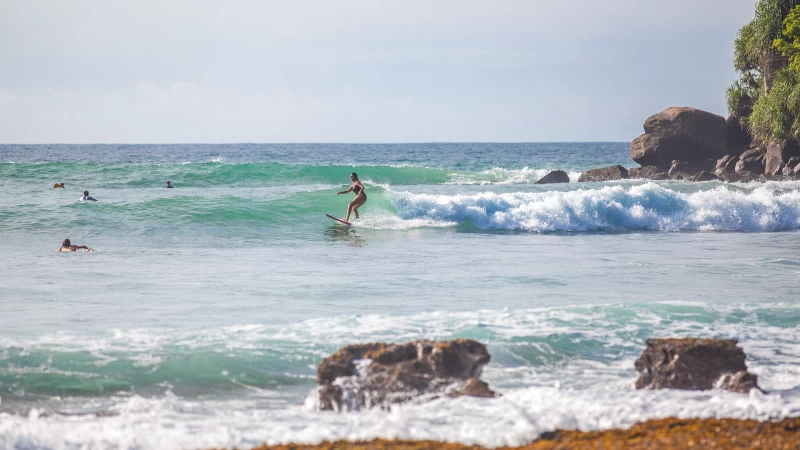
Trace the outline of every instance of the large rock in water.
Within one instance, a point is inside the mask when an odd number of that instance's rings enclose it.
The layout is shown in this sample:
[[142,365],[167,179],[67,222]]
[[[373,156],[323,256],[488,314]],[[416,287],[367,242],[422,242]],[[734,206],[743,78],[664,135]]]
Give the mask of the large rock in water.
[[671,107],[647,119],[644,124],[645,134],[638,137],[631,143],[631,155],[633,160],[643,166],[652,165],[667,170],[673,160],[696,162],[712,159],[716,160],[728,154],[726,123],[723,117],[694,108],[682,107]]
[[483,366],[489,362],[490,356],[485,346],[477,341],[460,339],[452,341],[433,341],[423,340],[400,344],[371,343],[344,347],[320,363],[317,378],[320,385],[316,406],[322,410],[354,410],[373,407],[385,407],[395,403],[431,399],[443,396],[464,396],[491,397],[495,395],[484,382],[479,379]]
[[626,168],[618,165],[589,170],[581,175],[578,181],[581,182],[597,182],[624,179],[628,179],[628,171]]
[[636,389],[660,389],[665,388],[691,390],[703,390],[719,388],[745,393],[757,387],[757,376],[749,373],[745,364],[745,354],[734,339],[648,339],[646,349],[635,362],[635,367],[641,374],[636,383]]
[[561,170],[557,170],[549,173],[534,183],[537,184],[563,183],[570,183],[569,175],[565,172]]

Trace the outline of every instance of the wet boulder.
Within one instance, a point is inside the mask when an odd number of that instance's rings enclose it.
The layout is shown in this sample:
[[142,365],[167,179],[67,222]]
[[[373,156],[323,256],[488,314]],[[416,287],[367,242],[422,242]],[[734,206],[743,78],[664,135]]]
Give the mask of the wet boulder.
[[671,161],[676,160],[695,162],[711,159],[716,160],[728,154],[727,132],[725,118],[696,108],[682,107],[671,107],[648,118],[643,125],[645,133],[631,142],[631,158],[642,166],[653,165],[666,170],[670,167]]
[[718,180],[719,178],[714,174],[708,171],[704,170],[690,177],[690,181],[698,182]]
[[765,173],[765,158],[766,150],[762,148],[755,148],[745,152],[740,156],[735,168],[735,173],[750,172],[757,174],[761,174]]
[[485,345],[473,340],[460,339],[451,341],[433,341],[423,340],[399,344],[374,343],[344,347],[320,363],[317,377],[320,387],[312,395],[314,404],[318,409],[344,411],[375,407],[387,407],[393,404],[414,401],[422,401],[445,396],[459,396],[494,397],[494,393],[487,384],[479,379],[483,366],[489,362],[490,356]]
[[800,157],[800,146],[796,140],[783,140],[770,143],[766,146],[765,159],[765,166],[764,173],[772,175],[780,174],[782,170],[791,158],[796,157]]
[[641,179],[660,180],[664,180],[669,179],[669,175],[661,169],[655,166],[644,166],[642,167],[638,167],[632,168],[628,170],[628,177],[631,179]]
[[782,175],[789,177],[794,177],[800,174],[800,157],[792,157],[785,165],[782,171]]
[[626,168],[618,165],[589,170],[581,175],[578,181],[581,182],[597,182],[617,180],[628,178],[628,171]]
[[745,171],[741,172],[731,173],[726,173],[719,175],[720,179],[726,182],[742,182],[761,181],[761,175],[752,172]]
[[689,180],[696,174],[704,170],[707,165],[699,162],[690,162],[677,160],[673,160],[671,165],[667,173],[671,179],[676,179]]
[[716,162],[715,169],[714,173],[718,176],[723,174],[727,174],[734,173],[736,165],[739,160],[738,156],[731,155],[727,155]]
[[745,354],[734,339],[689,339],[648,339],[646,348],[635,362],[635,366],[640,375],[636,383],[636,389],[664,389],[703,390],[718,388],[744,393],[748,392],[753,388],[757,388],[757,376],[748,372],[745,363]]
[[540,184],[563,183],[570,183],[569,175],[565,172],[561,170],[557,170],[549,173],[534,183],[536,184]]

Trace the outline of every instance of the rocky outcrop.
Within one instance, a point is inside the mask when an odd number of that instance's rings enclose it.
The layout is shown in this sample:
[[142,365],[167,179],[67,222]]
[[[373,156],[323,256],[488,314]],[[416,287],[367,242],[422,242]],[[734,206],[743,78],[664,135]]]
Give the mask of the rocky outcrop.
[[764,173],[772,175],[779,175],[790,159],[794,157],[800,157],[800,147],[797,141],[793,140],[785,140],[769,143],[766,148],[765,159],[765,166]]
[[753,388],[757,388],[757,376],[747,372],[744,352],[733,339],[647,339],[647,347],[635,363],[636,370],[640,372],[640,376],[636,383],[636,389],[664,389],[705,390],[715,388],[721,388],[744,393],[748,392]]
[[695,162],[710,159],[716,160],[728,154],[728,149],[726,123],[723,117],[694,108],[682,107],[671,107],[647,119],[644,124],[644,134],[636,138],[631,144],[631,155],[633,160],[643,166],[653,165],[663,169],[668,169],[673,160]]
[[628,177],[632,179],[641,179],[660,180],[664,180],[669,179],[669,175],[663,170],[655,166],[644,166],[642,167],[638,167],[632,168],[628,170]]
[[385,407],[391,404],[439,397],[464,395],[480,397],[491,397],[495,395],[484,382],[479,379],[483,366],[489,362],[490,356],[485,346],[477,341],[460,339],[452,341],[433,341],[423,340],[400,344],[371,343],[344,347],[320,363],[317,377],[320,387],[316,393],[318,397],[315,405],[322,410],[354,410],[373,407]]
[[620,165],[615,165],[607,167],[589,170],[581,175],[578,181],[581,182],[596,182],[609,181],[623,179],[628,179],[628,170]]
[[557,170],[549,173],[534,183],[536,184],[540,184],[563,183],[570,183],[569,175],[565,172],[561,170]]
[[757,148],[746,151],[740,155],[739,160],[736,164],[735,171],[737,173],[749,172],[757,174],[763,174],[765,171],[765,166],[764,162],[766,150],[762,148]]

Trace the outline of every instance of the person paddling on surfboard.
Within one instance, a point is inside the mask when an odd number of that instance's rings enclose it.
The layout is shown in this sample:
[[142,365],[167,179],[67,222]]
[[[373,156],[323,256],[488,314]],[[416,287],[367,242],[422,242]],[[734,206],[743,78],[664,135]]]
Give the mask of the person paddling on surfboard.
[[364,188],[362,184],[359,180],[357,175],[355,172],[350,174],[350,178],[353,183],[346,191],[337,192],[337,196],[341,194],[345,194],[352,191],[357,196],[348,204],[347,215],[343,222],[349,222],[349,219],[351,212],[355,214],[355,218],[359,220],[359,215],[357,209],[367,201],[367,197],[364,191]]
[[84,245],[72,245],[69,239],[64,239],[61,247],[58,252],[75,252],[79,250],[88,251],[94,251],[94,250]]

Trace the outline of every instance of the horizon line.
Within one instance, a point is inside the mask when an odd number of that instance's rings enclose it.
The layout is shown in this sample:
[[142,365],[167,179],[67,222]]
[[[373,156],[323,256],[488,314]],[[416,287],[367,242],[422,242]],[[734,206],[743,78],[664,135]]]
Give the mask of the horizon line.
[[588,141],[421,141],[399,142],[324,142],[320,141],[316,142],[203,142],[141,142],[137,143],[115,142],[83,142],[79,143],[61,142],[17,143],[0,143],[0,146],[50,145],[167,145],[411,145],[434,144],[563,144],[586,143],[627,143],[631,141],[593,141]]

